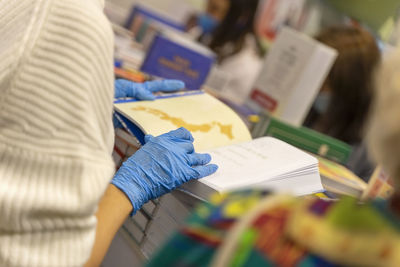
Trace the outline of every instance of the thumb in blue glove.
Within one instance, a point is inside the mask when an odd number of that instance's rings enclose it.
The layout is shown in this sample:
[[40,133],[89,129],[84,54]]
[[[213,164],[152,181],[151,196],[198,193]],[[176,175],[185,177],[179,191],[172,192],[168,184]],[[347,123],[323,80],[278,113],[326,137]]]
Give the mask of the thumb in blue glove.
[[198,179],[209,175],[215,172],[218,167],[214,164],[208,164],[211,160],[210,154],[195,153],[193,145],[193,138],[189,131],[183,128],[175,130],[157,137],[149,136],[145,137],[146,144],[125,162],[123,164],[114,177],[111,183],[125,193],[130,200],[133,206],[133,214],[138,210],[148,201],[159,197],[175,189],[184,183],[194,179]]
[[158,91],[167,92],[176,91],[184,88],[185,84],[181,81],[177,80],[160,80],[150,81],[142,83],[136,83],[126,80],[120,79],[115,81],[115,98],[119,98],[130,97],[134,98],[138,100],[155,100],[154,92],[160,92]]

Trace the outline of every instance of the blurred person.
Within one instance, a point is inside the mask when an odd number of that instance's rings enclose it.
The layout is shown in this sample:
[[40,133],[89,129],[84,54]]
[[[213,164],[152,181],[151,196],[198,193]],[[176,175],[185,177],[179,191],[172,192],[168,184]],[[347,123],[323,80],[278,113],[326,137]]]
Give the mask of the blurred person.
[[[261,68],[263,51],[255,32],[254,26],[259,0],[230,0],[221,2],[228,3],[223,5],[226,9],[224,12],[220,11],[218,17],[213,24],[212,30],[208,31],[203,31],[199,37],[199,41],[210,48],[216,55],[218,70],[226,76],[229,82],[226,86],[229,90],[227,94],[228,98],[240,104],[244,103],[247,96],[250,92],[253,84]],[[207,16],[217,18],[209,10],[216,0],[208,0]]]
[[374,100],[367,138],[370,150],[376,161],[382,164],[384,168],[394,180],[395,194],[388,200],[377,199],[361,202],[348,196],[336,201],[319,199],[312,197],[293,197],[286,195],[271,195],[261,190],[250,190],[213,196],[210,201],[196,209],[195,213],[188,219],[186,225],[177,232],[148,263],[147,266],[197,266],[327,266],[397,267],[400,261],[400,126],[398,122],[400,109],[400,45],[396,52],[385,61],[378,71],[376,96]]
[[38,1],[22,0],[16,1],[0,0],[0,89],[0,266],[83,266],[87,261],[87,266],[99,266],[115,233],[129,214],[134,214],[147,201],[165,194],[187,181],[200,178],[214,172],[217,167],[209,163],[210,155],[195,153],[193,146],[193,138],[189,132],[182,128],[157,137],[145,136],[146,144],[124,163],[117,173],[111,156],[114,134],[112,122],[113,98],[128,97],[151,100],[154,91],[171,91],[183,88],[184,84],[179,81],[157,81],[138,84],[122,80],[114,81],[113,66],[113,32],[103,12],[104,4],[102,0],[44,0]]
[[227,13],[230,5],[230,0],[208,0],[206,6],[205,11],[202,13],[193,15],[188,18],[186,25],[186,31],[191,32],[189,31],[194,31],[193,35],[201,35],[205,36],[212,33],[218,26],[221,21],[223,20]]
[[364,138],[363,132],[373,94],[373,72],[380,60],[380,52],[374,37],[368,32],[360,27],[348,26],[334,26],[325,29],[316,36],[316,39],[322,43],[337,50],[338,56],[323,85],[314,103],[310,112],[305,121],[305,125],[349,144],[359,144]]
[[324,44],[337,50],[338,56],[323,85],[305,121],[304,125],[349,144],[353,147],[353,152],[348,163],[348,167],[359,176],[365,180],[368,180],[372,173],[375,166],[370,162],[363,139],[364,135],[364,129],[373,95],[373,72],[380,60],[381,55],[375,39],[370,33],[360,27],[348,26],[342,25],[329,27],[321,31],[315,38]]
[[246,43],[249,36],[255,39],[254,26],[255,18],[259,1],[257,0],[229,0],[229,7],[223,19],[215,29],[212,34],[211,39],[205,44],[216,53],[218,62],[221,63],[228,58],[241,52],[248,44]]

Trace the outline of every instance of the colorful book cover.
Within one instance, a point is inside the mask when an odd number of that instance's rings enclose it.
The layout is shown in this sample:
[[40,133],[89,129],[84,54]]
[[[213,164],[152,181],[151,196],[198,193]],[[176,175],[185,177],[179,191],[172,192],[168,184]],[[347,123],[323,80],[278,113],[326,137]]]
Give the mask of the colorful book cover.
[[388,198],[393,194],[394,190],[393,180],[385,172],[380,165],[375,170],[370,179],[367,188],[364,190],[362,198],[364,200],[380,198],[386,199]]

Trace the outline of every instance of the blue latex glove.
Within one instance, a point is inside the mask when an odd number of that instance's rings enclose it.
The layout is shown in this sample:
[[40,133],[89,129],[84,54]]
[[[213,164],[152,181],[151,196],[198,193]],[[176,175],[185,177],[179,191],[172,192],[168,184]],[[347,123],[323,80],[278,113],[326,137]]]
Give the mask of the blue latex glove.
[[203,154],[195,153],[193,145],[193,138],[190,132],[183,128],[175,130],[157,137],[147,135],[145,138],[146,144],[126,161],[122,165],[114,177],[111,183],[125,193],[130,200],[133,206],[133,214],[138,210],[147,202],[173,190],[189,180],[201,178],[209,175],[215,172],[218,167],[214,164],[208,164],[211,159],[210,154]]
[[160,92],[158,91],[167,92],[176,91],[184,88],[185,86],[184,82],[177,80],[160,80],[150,81],[142,83],[136,83],[126,80],[120,79],[115,81],[115,98],[121,98],[130,97],[134,98],[138,100],[154,100],[155,98],[152,92]]

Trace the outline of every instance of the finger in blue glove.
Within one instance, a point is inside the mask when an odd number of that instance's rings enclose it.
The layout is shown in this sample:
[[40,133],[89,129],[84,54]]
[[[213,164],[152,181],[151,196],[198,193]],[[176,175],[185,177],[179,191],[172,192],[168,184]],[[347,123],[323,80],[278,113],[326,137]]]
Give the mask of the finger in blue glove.
[[161,91],[164,92],[168,92],[180,90],[184,88],[185,86],[184,82],[179,80],[168,79],[166,80],[159,80],[149,81],[144,83],[148,90],[152,92],[157,92]]
[[157,198],[181,185],[186,182],[207,176],[215,172],[218,167],[214,164],[208,164],[211,160],[211,156],[207,154],[200,154],[195,152],[193,146],[193,138],[189,131],[183,128],[175,130],[157,137],[149,136],[145,137],[146,144],[124,163],[113,178],[112,183],[127,195],[133,206],[133,215],[144,204],[151,199]]
[[155,100],[155,96],[152,93],[160,91],[167,92],[176,91],[184,88],[185,84],[181,81],[177,80],[162,80],[150,81],[143,83],[137,83],[121,79],[115,80],[115,98],[119,98],[130,97],[134,98],[138,100]]

